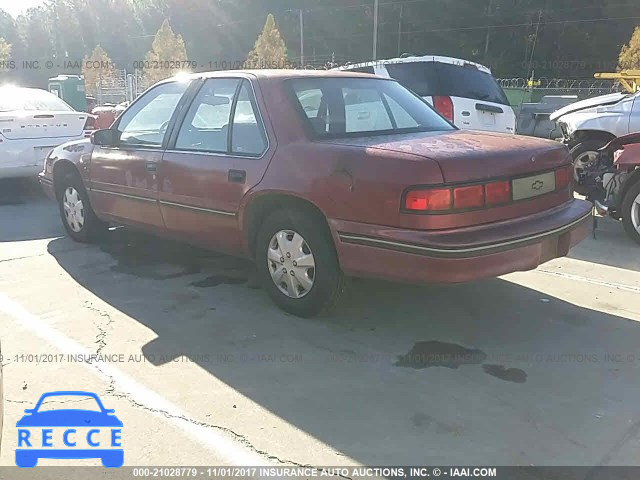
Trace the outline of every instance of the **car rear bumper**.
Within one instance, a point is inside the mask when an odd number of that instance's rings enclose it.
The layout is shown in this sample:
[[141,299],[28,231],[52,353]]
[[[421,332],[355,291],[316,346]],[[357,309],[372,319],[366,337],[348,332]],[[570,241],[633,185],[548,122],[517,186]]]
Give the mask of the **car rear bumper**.
[[36,177],[41,170],[42,172],[42,165],[30,165],[8,166],[4,166],[0,163],[0,179],[11,178],[17,178]]
[[516,219],[484,225],[443,231],[416,231],[334,220],[330,222],[335,236],[337,249],[342,269],[349,275],[377,277],[416,283],[459,283],[503,275],[511,272],[530,270],[552,259],[566,256],[570,249],[585,238],[589,232],[592,207],[590,203],[579,200],[574,200],[548,211]]

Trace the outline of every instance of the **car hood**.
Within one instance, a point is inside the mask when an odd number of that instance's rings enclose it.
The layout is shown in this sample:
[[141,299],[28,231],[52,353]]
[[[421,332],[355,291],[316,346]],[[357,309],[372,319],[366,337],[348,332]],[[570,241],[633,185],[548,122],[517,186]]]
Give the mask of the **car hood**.
[[510,177],[555,168],[568,162],[570,157],[567,148],[559,142],[524,136],[463,130],[456,130],[449,132],[436,132],[356,138],[336,139],[329,141],[333,143],[414,155],[437,162],[447,183],[478,181],[496,178]]
[[624,93],[614,93],[591,98],[573,103],[562,108],[554,112],[550,115],[550,120],[555,121],[566,114],[598,106],[609,105],[617,103],[630,94]]
[[16,424],[17,427],[38,427],[42,426],[55,427],[66,427],[70,426],[81,427],[123,427],[122,423],[116,416],[96,411],[86,410],[52,410],[25,415]]

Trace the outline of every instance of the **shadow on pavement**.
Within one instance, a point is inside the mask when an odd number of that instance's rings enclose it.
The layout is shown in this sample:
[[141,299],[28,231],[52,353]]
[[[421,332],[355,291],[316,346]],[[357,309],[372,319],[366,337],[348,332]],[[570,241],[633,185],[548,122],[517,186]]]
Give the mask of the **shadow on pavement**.
[[640,272],[640,245],[631,240],[625,231],[622,222],[609,218],[598,218],[598,226],[595,233],[595,238],[591,235],[570,252],[569,257],[580,260]]
[[[154,331],[158,338],[140,348],[149,361],[157,366],[186,355],[215,377],[261,406],[320,441],[363,464],[439,464],[445,458],[468,464],[528,464],[534,459],[551,464],[591,465],[598,462],[602,451],[615,444],[637,414],[640,385],[635,358],[628,357],[640,343],[640,325],[621,317],[583,308],[505,280],[497,279],[459,286],[426,288],[366,280],[355,281],[351,295],[336,314],[305,321],[278,311],[262,291],[246,288],[251,268],[246,262],[122,230],[115,230],[100,247],[106,258],[96,249],[84,261],[69,250],[70,239],[52,240],[48,250],[76,281],[109,304]],[[102,264],[91,270],[82,261],[95,263],[99,257]],[[210,413],[224,419],[225,409]]]
[[57,205],[46,197],[37,181],[33,179],[0,179],[0,242],[15,242],[51,238],[64,235],[64,229],[59,218]]

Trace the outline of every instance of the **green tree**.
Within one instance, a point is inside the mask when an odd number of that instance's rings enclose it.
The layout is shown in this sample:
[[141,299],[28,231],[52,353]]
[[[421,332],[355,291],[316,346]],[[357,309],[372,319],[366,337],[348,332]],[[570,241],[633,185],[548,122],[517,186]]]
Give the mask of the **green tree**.
[[188,66],[183,63],[189,61],[184,41],[181,35],[174,33],[167,19],[165,19],[161,27],[156,34],[151,49],[147,54],[145,58],[145,69],[143,69],[143,79],[149,86],[170,77],[182,71],[186,71]]
[[11,51],[11,45],[7,43],[4,39],[5,38],[0,37],[0,64],[1,64],[8,61],[10,57]]
[[636,27],[628,44],[624,44],[619,55],[619,63],[618,68],[622,70],[631,69],[640,69],[640,27]]
[[87,95],[95,96],[97,93],[97,84],[108,82],[115,77],[115,70],[111,59],[101,46],[97,46],[90,56],[85,56],[82,69],[84,76]]
[[276,25],[273,14],[268,14],[267,19],[261,34],[258,36],[253,49],[249,54],[247,58],[248,67],[261,69],[268,68],[285,68],[287,63],[287,51],[285,43]]

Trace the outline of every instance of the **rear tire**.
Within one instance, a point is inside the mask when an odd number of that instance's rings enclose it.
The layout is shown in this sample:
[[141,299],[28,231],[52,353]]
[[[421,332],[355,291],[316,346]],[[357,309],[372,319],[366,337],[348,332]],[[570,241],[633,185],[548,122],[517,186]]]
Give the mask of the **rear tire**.
[[297,209],[285,209],[274,212],[263,221],[257,236],[255,256],[258,275],[263,286],[275,304],[285,311],[297,316],[307,318],[329,310],[337,304],[345,289],[344,276],[340,268],[332,239],[325,226],[314,216]]
[[627,233],[636,243],[640,244],[640,181],[636,181],[636,183],[629,188],[626,193],[622,203],[621,214],[624,227]]
[[598,150],[603,147],[609,142],[605,140],[591,139],[579,143],[573,147],[570,151],[574,167],[574,190],[581,195],[586,195],[589,190],[578,184],[578,172],[597,160],[599,154]]
[[95,214],[90,204],[88,195],[81,179],[76,173],[66,173],[58,186],[56,184],[59,209],[62,222],[68,234],[73,240],[84,243],[90,243],[95,241],[101,237],[107,229],[108,225],[100,220]]

